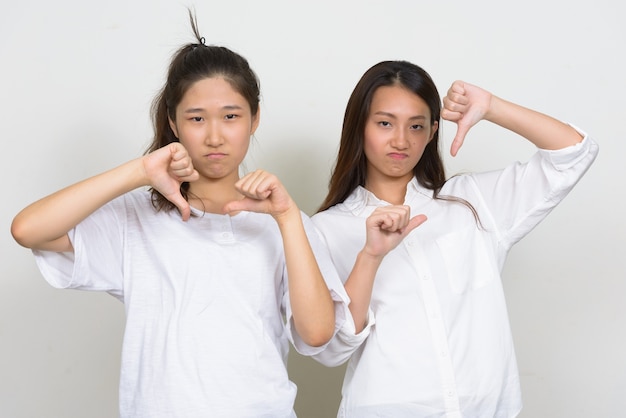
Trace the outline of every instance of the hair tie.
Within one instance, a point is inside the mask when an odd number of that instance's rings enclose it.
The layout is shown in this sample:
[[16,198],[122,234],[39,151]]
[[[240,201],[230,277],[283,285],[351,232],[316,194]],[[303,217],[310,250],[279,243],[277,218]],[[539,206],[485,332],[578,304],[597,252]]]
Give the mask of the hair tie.
[[205,38],[203,37],[200,38],[200,43],[204,46],[206,46],[205,42]]

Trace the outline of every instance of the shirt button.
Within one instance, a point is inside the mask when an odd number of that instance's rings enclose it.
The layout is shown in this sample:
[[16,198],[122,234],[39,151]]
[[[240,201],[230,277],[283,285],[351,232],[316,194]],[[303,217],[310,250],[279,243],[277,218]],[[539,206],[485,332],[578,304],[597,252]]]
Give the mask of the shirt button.
[[228,232],[224,232],[221,234],[222,238],[227,239],[228,239],[232,238],[232,234]]

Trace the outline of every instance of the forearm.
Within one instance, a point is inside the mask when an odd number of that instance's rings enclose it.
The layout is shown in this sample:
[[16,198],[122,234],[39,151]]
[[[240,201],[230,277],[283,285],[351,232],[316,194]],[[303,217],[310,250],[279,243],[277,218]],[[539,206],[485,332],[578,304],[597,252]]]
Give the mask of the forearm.
[[349,276],[344,285],[350,299],[350,303],[349,308],[355,324],[355,331],[357,334],[362,331],[366,324],[371,298],[376,273],[382,261],[382,257],[378,257],[370,256],[362,251],[358,254],[353,268]]
[[550,150],[562,149],[580,142],[583,138],[574,128],[556,119],[544,114],[507,101],[496,96],[492,96],[491,103],[489,110],[485,115],[485,119],[498,125],[517,133],[531,142],[536,146],[543,149]]
[[57,251],[71,251],[71,245],[66,237],[68,232],[93,212],[111,200],[127,192],[143,185],[147,184],[141,159],[135,159],[118,167],[65,188],[35,202],[24,209],[14,218],[11,229],[14,238],[22,246],[33,249]]
[[277,220],[283,239],[286,263],[289,280],[289,289],[291,308],[295,326],[299,334],[305,343],[312,346],[319,346],[324,344],[332,337],[335,327],[335,307],[328,288],[321,273],[306,234],[299,209],[295,205],[289,212],[280,216]]

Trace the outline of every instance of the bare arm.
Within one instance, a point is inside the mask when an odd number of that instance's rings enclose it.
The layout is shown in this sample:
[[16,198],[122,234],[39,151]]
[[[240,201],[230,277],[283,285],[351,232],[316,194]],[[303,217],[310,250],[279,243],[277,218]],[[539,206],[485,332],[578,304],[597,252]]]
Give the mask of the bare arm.
[[335,307],[328,288],[321,273],[306,234],[299,209],[276,176],[261,170],[258,170],[245,176],[235,186],[246,197],[241,200],[228,203],[225,208],[226,213],[244,210],[270,214],[276,220],[282,236],[289,282],[290,301],[295,327],[305,343],[311,346],[321,346],[330,340],[335,330]]
[[351,300],[349,307],[355,324],[356,333],[361,332],[367,323],[367,314],[369,309],[375,277],[378,269],[386,254],[394,248],[414,229],[426,220],[426,215],[420,215],[410,218],[410,207],[397,205],[377,208],[366,220],[367,238],[365,246],[359,253],[352,270],[345,283],[345,288]]
[[463,142],[468,131],[481,120],[487,120],[522,136],[540,148],[550,150],[562,149],[580,142],[583,138],[574,128],[552,117],[502,99],[476,86],[460,81],[454,81],[443,100],[444,106],[441,113],[441,118],[458,123],[457,133],[451,147],[451,154],[455,156]]
[[151,185],[159,190],[180,208],[185,220],[189,217],[189,206],[179,193],[181,179],[195,179],[198,174],[194,171],[185,149],[179,143],[169,145],[146,156],[128,162],[120,166],[65,188],[39,200],[30,205],[17,214],[12,223],[11,232],[15,240],[21,245],[27,248],[60,252],[74,251],[67,233],[92,213],[108,202],[121,195],[140,186]]
[[335,307],[328,288],[320,271],[303,226],[300,210],[294,205],[293,209],[276,219],[283,239],[286,263],[289,279],[290,298],[295,327],[306,343],[312,346],[320,346],[328,342],[334,333],[335,325]]

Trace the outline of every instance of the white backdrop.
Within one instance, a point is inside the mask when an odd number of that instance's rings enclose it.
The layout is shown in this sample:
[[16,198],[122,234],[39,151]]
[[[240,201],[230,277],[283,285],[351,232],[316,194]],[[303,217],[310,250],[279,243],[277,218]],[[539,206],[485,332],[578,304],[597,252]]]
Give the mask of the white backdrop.
[[[9,232],[11,219],[22,207],[55,190],[140,155],[151,138],[149,104],[162,83],[168,59],[179,45],[192,40],[185,6],[196,7],[200,29],[207,42],[225,45],[247,57],[262,81],[261,122],[247,168],[262,167],[278,174],[302,208],[311,215],[325,194],[328,177],[337,148],[343,112],[350,91],[366,68],[383,59],[407,59],[422,66],[433,75],[442,95],[456,78],[482,86],[505,98],[567,120],[590,132],[600,144],[600,155],[588,174],[551,216],[513,250],[503,273],[526,405],[521,417],[619,417],[626,411],[626,270],[623,260],[626,255],[625,197],[616,186],[625,179],[626,33],[616,1],[608,0],[590,2],[538,1],[507,3],[494,1],[450,2],[400,1],[203,1],[191,2],[155,0],[55,1],[2,0],[0,17],[0,111],[5,186],[0,209],[0,367],[0,417],[108,418],[116,416],[119,355],[124,322],[122,305],[108,295],[51,289],[41,277],[30,252],[14,243]],[[472,131],[458,157],[445,159],[449,173],[496,168],[517,159],[524,160],[534,151],[526,142],[486,124]],[[289,370],[300,388],[296,408],[301,418],[331,418],[337,408],[342,368],[328,369],[293,354]],[[454,125],[444,122],[442,129],[446,151],[454,134]]]

